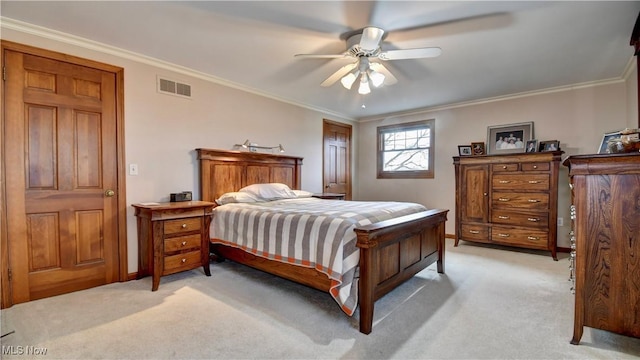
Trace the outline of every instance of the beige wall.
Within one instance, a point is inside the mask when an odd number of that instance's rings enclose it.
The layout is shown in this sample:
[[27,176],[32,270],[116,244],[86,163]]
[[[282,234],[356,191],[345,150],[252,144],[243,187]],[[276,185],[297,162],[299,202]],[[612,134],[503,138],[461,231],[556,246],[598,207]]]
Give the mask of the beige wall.
[[[603,85],[543,93],[441,110],[427,111],[406,116],[384,118],[360,123],[359,129],[358,170],[360,178],[357,184],[360,200],[395,200],[416,201],[429,207],[451,209],[445,231],[449,234],[454,234],[455,212],[455,180],[452,159],[458,152],[457,145],[486,140],[487,126],[534,121],[534,137],[540,140],[559,140],[565,156],[577,154],[593,153],[597,151],[603,133],[624,128],[627,124],[627,88],[624,80]],[[376,130],[377,126],[413,121],[422,119],[436,119],[435,155],[435,178],[406,180],[376,179]],[[564,218],[564,226],[559,228],[558,246],[569,247],[568,234],[569,229],[568,212],[569,204],[568,175],[565,167],[561,166],[559,197],[559,216]]]
[[639,116],[638,111],[638,76],[637,71],[636,60],[634,57],[633,61],[635,65],[631,67],[631,71],[627,74],[626,79],[627,102],[628,110],[628,121],[627,128],[640,128]]
[[[207,80],[175,72],[146,63],[32,35],[3,28],[2,35],[3,39],[107,63],[124,68],[125,88],[125,154],[127,166],[132,163],[138,164],[139,175],[126,177],[127,203],[169,201],[169,193],[187,190],[194,190],[194,198],[199,199],[198,180],[198,166],[194,148],[234,149],[234,144],[242,143],[247,139],[259,144],[271,146],[281,144],[286,148],[286,154],[303,157],[302,188],[314,192],[322,192],[322,124],[324,118],[354,124],[354,144],[357,144],[357,124],[337,117],[217,84]],[[156,80],[157,74],[192,85],[192,99],[187,99],[156,92]],[[127,209],[128,267],[130,273],[137,271],[137,246],[136,223],[131,206]]]

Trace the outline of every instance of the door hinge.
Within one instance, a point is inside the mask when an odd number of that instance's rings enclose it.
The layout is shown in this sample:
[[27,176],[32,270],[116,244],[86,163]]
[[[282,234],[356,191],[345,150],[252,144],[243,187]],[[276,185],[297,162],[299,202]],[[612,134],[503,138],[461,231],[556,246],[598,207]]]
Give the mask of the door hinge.
[[6,66],[3,66],[2,73],[3,82],[4,81],[6,81]]
[[8,280],[11,281],[12,279],[12,271],[9,267],[8,272]]

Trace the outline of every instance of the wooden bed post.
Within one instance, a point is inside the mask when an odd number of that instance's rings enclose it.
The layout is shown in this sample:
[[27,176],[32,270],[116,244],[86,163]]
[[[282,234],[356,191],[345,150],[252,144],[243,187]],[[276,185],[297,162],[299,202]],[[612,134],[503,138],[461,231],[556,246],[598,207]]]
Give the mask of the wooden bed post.
[[372,329],[373,318],[375,298],[375,288],[377,284],[377,277],[378,271],[376,259],[377,249],[377,242],[369,240],[367,233],[357,232],[358,242],[360,249],[360,259],[359,263],[360,269],[370,269],[364,273],[360,273],[359,285],[360,327],[360,332],[367,334],[371,333]]

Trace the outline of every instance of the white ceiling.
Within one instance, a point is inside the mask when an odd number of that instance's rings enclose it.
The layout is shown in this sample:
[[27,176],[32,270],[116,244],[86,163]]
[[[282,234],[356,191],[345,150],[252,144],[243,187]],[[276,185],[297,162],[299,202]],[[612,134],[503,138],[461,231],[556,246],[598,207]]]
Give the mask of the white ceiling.
[[[549,2],[473,1],[468,2],[396,1],[279,1],[216,1],[172,2],[166,1],[116,2],[0,1],[0,11],[2,16],[71,34],[185,67],[211,76],[223,82],[283,100],[355,119],[571,85],[620,79],[634,54],[629,40],[640,6],[638,1]],[[397,84],[372,90],[370,95],[358,95],[356,86],[347,91],[339,82],[328,88],[319,84],[349,60],[339,59],[299,59],[292,55],[300,53],[341,53],[347,49],[339,34],[368,25],[377,26],[389,32],[382,45],[382,50],[437,46],[442,49],[441,57],[430,59],[388,61],[383,64],[399,79]]]

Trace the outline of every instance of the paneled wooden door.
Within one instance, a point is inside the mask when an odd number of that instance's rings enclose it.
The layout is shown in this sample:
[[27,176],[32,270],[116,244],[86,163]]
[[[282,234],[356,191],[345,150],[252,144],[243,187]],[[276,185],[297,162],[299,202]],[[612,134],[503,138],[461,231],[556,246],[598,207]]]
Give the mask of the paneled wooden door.
[[351,188],[351,141],[352,127],[347,124],[324,120],[323,125],[323,145],[324,149],[323,160],[324,165],[323,176],[323,191],[329,193],[344,193],[347,200],[352,199]]
[[125,197],[118,189],[118,108],[117,103],[118,73],[81,65],[76,62],[50,58],[4,48],[3,56],[5,71],[3,133],[6,188],[6,228],[9,265],[6,278],[9,282],[10,299],[3,297],[3,306],[79,290],[126,279],[126,253],[120,254],[119,197]]

